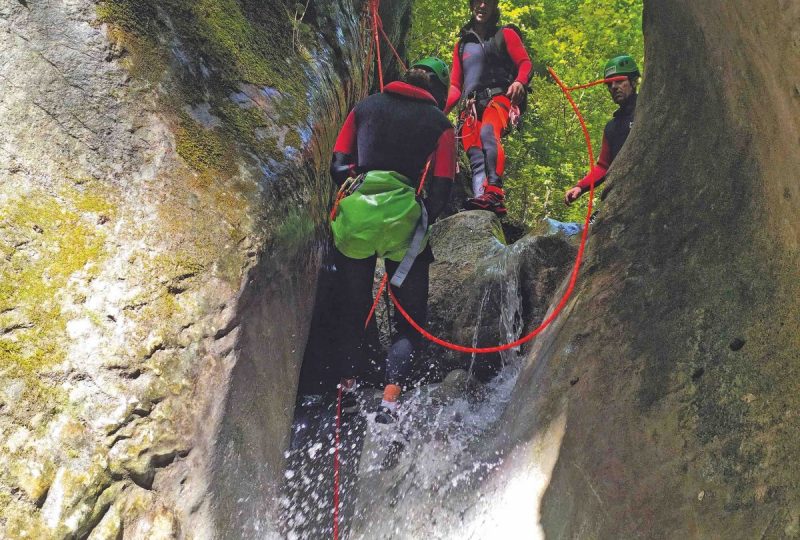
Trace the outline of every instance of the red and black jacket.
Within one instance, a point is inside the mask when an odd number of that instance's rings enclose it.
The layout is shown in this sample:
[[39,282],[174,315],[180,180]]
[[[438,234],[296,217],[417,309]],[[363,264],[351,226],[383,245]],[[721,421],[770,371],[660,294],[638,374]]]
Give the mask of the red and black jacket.
[[[341,185],[348,177],[373,170],[395,171],[405,176],[416,184],[419,180],[427,162],[431,159],[431,172],[434,180],[427,184],[430,198],[429,214],[438,214],[439,206],[444,207],[455,174],[456,152],[454,128],[448,119],[436,105],[436,101],[429,92],[404,82],[394,82],[387,85],[382,93],[372,95],[359,102],[348,116],[337,138],[331,166],[331,175],[337,185]],[[444,195],[445,201],[438,201]]]
[[596,187],[604,182],[607,171],[625,143],[633,125],[637,98],[637,94],[633,93],[614,114],[613,118],[606,124],[603,135],[601,152],[595,165],[590,171],[577,185],[584,192],[588,192],[593,181]]
[[526,86],[529,84],[532,68],[531,60],[524,46],[518,29],[513,26],[498,27],[491,35],[492,37],[484,41],[468,25],[461,30],[460,38],[454,48],[451,75],[451,84],[445,111],[449,112],[458,102],[462,95],[468,95],[473,92],[496,88],[507,89],[515,80]]

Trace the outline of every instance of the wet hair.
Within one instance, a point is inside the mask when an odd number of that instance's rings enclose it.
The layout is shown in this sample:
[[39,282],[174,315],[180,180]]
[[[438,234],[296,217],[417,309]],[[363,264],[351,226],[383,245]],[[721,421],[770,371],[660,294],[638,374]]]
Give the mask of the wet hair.
[[421,68],[412,68],[407,71],[403,77],[404,82],[430,92],[432,89],[431,73]]

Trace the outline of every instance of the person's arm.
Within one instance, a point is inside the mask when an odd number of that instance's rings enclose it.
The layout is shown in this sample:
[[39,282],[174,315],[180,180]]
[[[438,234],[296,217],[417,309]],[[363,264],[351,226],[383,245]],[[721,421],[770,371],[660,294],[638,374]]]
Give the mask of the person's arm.
[[517,69],[517,74],[515,80],[510,86],[508,90],[507,95],[515,105],[519,104],[524,97],[526,91],[525,87],[529,84],[532,70],[532,63],[519,35],[516,31],[510,28],[503,28],[503,35],[507,51]]
[[428,215],[429,223],[433,223],[444,209],[449,200],[455,174],[456,164],[456,150],[455,133],[452,127],[443,132],[438,141],[437,147],[433,154],[432,165],[432,177],[427,186],[427,197],[424,202]]
[[337,138],[333,151],[333,156],[330,171],[331,176],[335,183],[340,187],[350,176],[356,176],[357,158],[357,129],[354,111],[351,111],[346,120]]
[[611,163],[611,149],[604,132],[602,143],[602,147],[600,155],[596,164],[582,180],[565,194],[565,203],[568,205],[575,201],[584,193],[590,190],[592,183],[597,187],[604,182],[607,171]]
[[447,102],[444,111],[447,115],[458,103],[461,97],[463,80],[463,72],[459,52],[460,46],[458,41],[457,41],[454,48],[452,66],[450,80],[450,85]]
[[527,86],[529,84],[532,70],[532,63],[519,35],[517,32],[510,28],[504,28],[503,33],[504,39],[508,53],[517,68],[517,73],[515,81]]

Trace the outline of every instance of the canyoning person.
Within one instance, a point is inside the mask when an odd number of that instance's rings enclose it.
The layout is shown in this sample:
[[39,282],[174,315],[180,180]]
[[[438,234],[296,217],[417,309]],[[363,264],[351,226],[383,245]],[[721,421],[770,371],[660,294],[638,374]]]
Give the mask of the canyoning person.
[[606,79],[626,74],[628,79],[606,83],[612,99],[619,107],[605,127],[603,134],[601,151],[596,164],[582,180],[575,186],[567,191],[564,198],[565,204],[569,205],[575,201],[583,194],[589,191],[593,182],[596,187],[604,182],[607,171],[625,143],[633,125],[637,98],[637,85],[641,75],[638,67],[632,57],[626,54],[612,58],[606,63],[602,75]]
[[[364,326],[372,304],[373,279],[377,257],[383,258],[392,289],[401,304],[414,320],[424,325],[427,318],[429,269],[433,256],[427,241],[427,228],[439,215],[448,201],[455,173],[456,150],[454,128],[442,111],[450,72],[442,59],[426,58],[412,65],[402,80],[388,84],[382,92],[361,100],[350,113],[336,140],[330,174],[345,196],[340,200],[331,224],[335,246],[335,265],[340,276],[339,285],[347,302],[339,306],[343,370],[350,378],[343,381],[342,409],[352,413],[358,406],[354,391],[354,378],[365,372]],[[419,349],[421,336],[397,313],[394,318],[391,345],[386,362],[386,382],[382,402],[376,416],[378,422],[391,423],[396,419],[398,399],[412,369],[414,352]],[[416,196],[421,176],[429,161],[429,173],[424,182],[426,198]]]
[[473,196],[464,203],[464,208],[490,210],[501,216],[506,214],[503,178],[505,167],[505,154],[501,139],[518,120],[526,100],[532,65],[518,29],[512,25],[499,26],[500,13],[496,0],[470,0],[471,20],[461,29],[459,39],[454,47],[453,62],[446,112],[452,110],[457,104],[462,103],[460,136],[471,165]]

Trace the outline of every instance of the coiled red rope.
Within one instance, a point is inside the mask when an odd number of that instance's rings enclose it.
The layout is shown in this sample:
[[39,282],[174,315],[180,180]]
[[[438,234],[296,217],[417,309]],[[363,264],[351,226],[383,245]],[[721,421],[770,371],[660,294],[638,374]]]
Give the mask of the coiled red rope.
[[[487,354],[500,352],[518,347],[530,341],[542,332],[558,317],[573,293],[577,280],[585,249],[593,206],[594,187],[594,181],[590,186],[588,206],[578,251],[566,291],[553,311],[538,327],[528,334],[513,342],[507,344],[490,347],[477,347],[465,346],[449,342],[433,335],[413,320],[400,304],[389,285],[389,295],[396,309],[413,328],[429,341],[448,349],[471,354]],[[549,72],[570,103],[581,125],[586,142],[589,162],[590,167],[594,166],[594,155],[590,136],[584,119],[571,94],[572,91],[627,78],[623,76],[600,80],[572,88],[568,88],[561,80],[552,68],[548,67]]]

